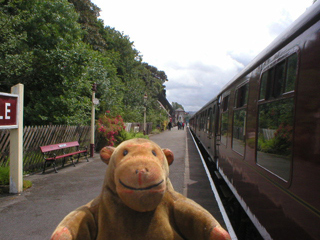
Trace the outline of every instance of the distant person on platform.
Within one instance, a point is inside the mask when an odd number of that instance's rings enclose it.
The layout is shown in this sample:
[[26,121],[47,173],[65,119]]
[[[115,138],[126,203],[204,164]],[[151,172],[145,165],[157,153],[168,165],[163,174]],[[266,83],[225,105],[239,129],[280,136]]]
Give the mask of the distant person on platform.
[[170,121],[168,124],[168,128],[171,132],[172,124]]

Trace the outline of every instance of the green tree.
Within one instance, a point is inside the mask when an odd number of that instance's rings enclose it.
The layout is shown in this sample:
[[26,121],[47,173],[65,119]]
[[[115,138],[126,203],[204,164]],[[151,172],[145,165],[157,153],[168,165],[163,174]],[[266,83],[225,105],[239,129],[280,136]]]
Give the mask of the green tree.
[[26,125],[55,124],[88,124],[90,120],[91,98],[91,87],[94,82],[98,84],[96,96],[101,101],[97,108],[97,116],[109,110],[116,114],[122,115],[125,121],[142,121],[144,106],[143,96],[147,93],[148,118],[154,118],[153,114],[157,114],[157,98],[165,88],[164,83],[168,80],[166,74],[154,67],[142,62],[142,59],[129,37],[109,26],[104,27],[104,21],[97,19],[100,9],[89,0],[0,0],[0,91],[9,91],[11,86],[22,82],[25,86],[25,117],[24,121]]
[[106,42],[101,33],[102,32],[104,27],[103,24],[104,24],[102,20],[96,19],[99,17],[101,9],[89,0],[69,0],[69,2],[73,4],[75,8],[75,9],[79,15],[78,23],[80,23],[83,30],[84,28],[85,32],[85,33],[83,37],[83,41],[88,44],[92,46],[94,50],[104,51],[106,47]]
[[180,104],[176,102],[172,102],[173,111],[174,110],[178,110],[176,109],[180,108],[184,110],[184,107]]
[[20,82],[25,85],[25,124],[45,124],[49,123],[60,124],[84,124],[88,122],[86,115],[90,106],[90,80],[87,73],[94,64],[89,62],[95,57],[94,51],[81,41],[84,33],[77,21],[79,17],[73,6],[65,0],[47,0],[43,1],[35,0],[26,1],[17,0],[2,2],[1,7],[1,15],[4,25],[1,29],[1,54],[0,64],[5,67],[0,70],[1,85],[4,91],[9,89],[9,87]]

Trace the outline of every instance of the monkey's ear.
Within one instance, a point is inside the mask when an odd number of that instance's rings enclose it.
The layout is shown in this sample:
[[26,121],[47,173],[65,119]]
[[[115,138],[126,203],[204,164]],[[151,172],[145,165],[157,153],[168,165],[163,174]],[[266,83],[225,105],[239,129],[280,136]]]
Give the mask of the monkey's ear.
[[174,156],[173,152],[169,149],[162,149],[162,150],[164,153],[167,159],[168,163],[168,165],[171,165],[172,164],[174,160]]
[[111,156],[113,153],[115,149],[116,148],[109,146],[105,146],[107,147],[102,148],[100,152],[100,157],[102,161],[108,165],[110,160]]

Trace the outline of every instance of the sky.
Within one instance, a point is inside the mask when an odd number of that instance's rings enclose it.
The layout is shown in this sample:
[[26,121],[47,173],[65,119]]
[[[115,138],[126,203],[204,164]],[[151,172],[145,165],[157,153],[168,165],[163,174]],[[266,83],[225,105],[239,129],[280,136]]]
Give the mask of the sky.
[[170,103],[176,102],[182,105],[186,111],[197,111],[210,100],[217,95],[224,85],[228,82],[238,73],[309,7],[312,5],[313,0],[270,0],[266,1],[256,0],[174,0],[90,0],[101,9],[100,18],[104,20],[105,25],[112,27],[128,36],[142,57],[143,61],[166,73],[169,81],[165,83],[167,99]]

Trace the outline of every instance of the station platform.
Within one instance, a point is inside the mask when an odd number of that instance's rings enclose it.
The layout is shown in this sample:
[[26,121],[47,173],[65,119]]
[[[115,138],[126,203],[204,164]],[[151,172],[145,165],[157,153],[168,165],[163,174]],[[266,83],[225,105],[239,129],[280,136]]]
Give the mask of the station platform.
[[[87,203],[100,194],[105,172],[107,167],[100,159],[99,154],[95,154],[93,158],[89,158],[89,163],[82,159],[75,167],[69,166],[59,169],[57,174],[50,170],[45,174],[37,173],[24,178],[32,181],[33,186],[29,189],[20,194],[14,195],[0,195],[0,239],[12,240],[27,239],[40,240],[49,239],[56,226],[67,214],[78,207]],[[170,179],[175,190],[198,203],[210,212],[225,229],[227,229],[210,186],[209,181],[203,166],[201,160],[188,129],[179,130],[175,127],[170,131],[166,131],[149,137],[161,147],[171,149],[174,154],[175,159],[173,163],[170,167]]]
[[199,204],[212,214],[221,225],[226,229],[227,229],[217,203],[213,191],[212,191],[208,177],[206,173],[200,157],[188,128],[179,131],[176,126],[170,131],[166,131],[158,135],[151,136],[150,139],[158,144],[161,148],[169,148],[174,153],[175,159],[173,163],[170,167],[170,174],[169,176],[173,186],[176,191],[193,200]]

